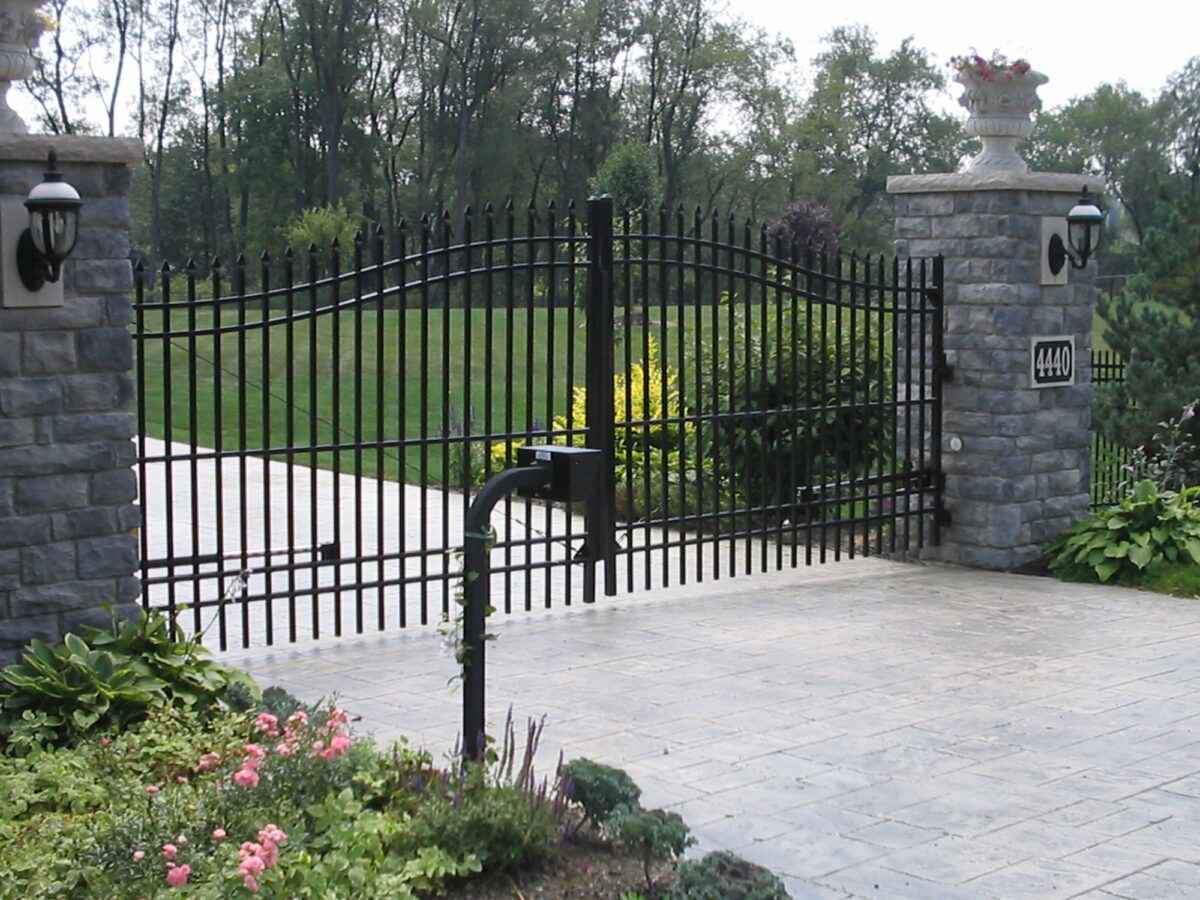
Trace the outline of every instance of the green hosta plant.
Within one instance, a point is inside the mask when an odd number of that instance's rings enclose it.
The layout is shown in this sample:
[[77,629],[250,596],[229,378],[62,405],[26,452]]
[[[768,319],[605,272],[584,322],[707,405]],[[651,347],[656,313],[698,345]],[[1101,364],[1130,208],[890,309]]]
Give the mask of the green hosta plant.
[[188,638],[161,613],[142,610],[137,617],[123,621],[112,613],[109,628],[82,626],[79,630],[80,635],[91,647],[108,651],[121,658],[136,659],[144,665],[151,675],[160,679],[169,698],[176,703],[203,709],[224,701],[227,691],[235,685],[249,692],[253,700],[257,700],[260,694],[252,678],[246,673],[235,668],[219,664],[207,658],[209,651],[195,638]]
[[1175,491],[1161,490],[1150,479],[1134,483],[1131,491],[1119,504],[1099,510],[1077,523],[1050,546],[1051,567],[1065,579],[1137,584],[1152,569],[1164,563],[1200,564],[1200,507],[1195,503],[1200,496],[1200,486]]
[[[20,664],[8,667],[0,675],[0,690],[4,691],[3,708],[0,712],[0,729],[7,732],[17,720],[30,721],[23,716],[26,711],[48,713],[41,721],[43,736],[54,735],[54,744],[70,736],[86,733],[93,728],[122,727],[139,717],[147,708],[166,703],[165,683],[151,674],[138,660],[91,648],[79,635],[67,634],[60,646],[52,647],[36,639],[31,642]],[[58,726],[51,726],[52,717],[58,720]]]
[[194,641],[172,634],[171,626],[162,615],[143,612],[135,620],[121,621],[114,615],[108,629],[85,626],[65,636],[55,647],[35,639],[29,643],[20,663],[0,670],[0,747],[11,753],[28,752],[32,745],[61,745],[92,731],[118,730],[146,718],[150,711],[170,704],[202,710],[219,704],[228,686],[238,684],[258,693],[249,675],[202,658],[207,651]]

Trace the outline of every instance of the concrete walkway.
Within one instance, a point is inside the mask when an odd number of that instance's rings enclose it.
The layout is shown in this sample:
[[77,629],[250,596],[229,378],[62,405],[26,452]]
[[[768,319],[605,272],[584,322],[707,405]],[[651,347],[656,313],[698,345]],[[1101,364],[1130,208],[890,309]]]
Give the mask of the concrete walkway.
[[[793,897],[979,898],[1104,897],[1200,897],[1200,601],[963,569],[863,560],[603,601],[595,606],[494,618],[488,659],[489,719],[499,724],[510,704],[517,719],[546,716],[540,763],[550,771],[560,749],[625,768],[644,789],[643,803],[679,810],[701,841],[697,851],[728,848],[783,875]],[[309,700],[336,692],[379,740],[405,736],[439,754],[450,751],[458,730],[461,695],[446,687],[455,665],[429,629],[392,635],[324,640],[304,647],[231,652],[223,657]]]

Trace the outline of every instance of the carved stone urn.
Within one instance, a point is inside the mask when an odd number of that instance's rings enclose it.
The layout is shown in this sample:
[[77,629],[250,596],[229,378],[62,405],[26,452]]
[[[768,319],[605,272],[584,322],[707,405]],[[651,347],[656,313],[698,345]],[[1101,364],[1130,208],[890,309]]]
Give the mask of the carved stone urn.
[[34,72],[34,62],[32,51],[47,26],[47,20],[37,11],[45,0],[0,0],[0,134],[27,133],[28,127],[18,114],[8,106],[7,93],[12,82],[24,79]]
[[963,128],[969,134],[980,138],[983,144],[982,153],[967,162],[964,171],[985,173],[998,171],[1015,172],[1028,172],[1028,165],[1016,152],[1017,143],[1031,135],[1034,129],[1031,114],[1042,108],[1036,89],[1049,80],[1045,75],[1031,70],[1020,72],[993,72],[989,80],[970,70],[958,72],[954,78],[966,88],[958,101],[970,114]]

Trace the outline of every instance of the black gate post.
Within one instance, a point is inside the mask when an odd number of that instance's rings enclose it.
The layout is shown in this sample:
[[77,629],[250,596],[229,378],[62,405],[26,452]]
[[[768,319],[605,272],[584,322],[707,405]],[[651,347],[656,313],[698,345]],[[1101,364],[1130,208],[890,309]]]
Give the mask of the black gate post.
[[944,257],[940,254],[933,259],[933,283],[927,291],[927,302],[933,307],[932,326],[932,380],[933,402],[931,411],[930,456],[930,465],[935,481],[934,517],[932,522],[931,544],[937,547],[940,543],[942,527],[947,524],[947,512],[944,502],[945,475],[942,464],[942,408],[943,382],[950,374],[944,347]]
[[[586,376],[586,409],[587,427],[586,446],[602,452],[601,481],[597,494],[597,502],[589,504],[586,516],[586,527],[591,559],[603,562],[605,596],[616,594],[616,561],[614,551],[615,488],[614,475],[614,332],[612,286],[613,262],[613,200],[604,195],[587,201],[588,241]],[[595,602],[595,564],[588,566],[585,577],[585,602]]]

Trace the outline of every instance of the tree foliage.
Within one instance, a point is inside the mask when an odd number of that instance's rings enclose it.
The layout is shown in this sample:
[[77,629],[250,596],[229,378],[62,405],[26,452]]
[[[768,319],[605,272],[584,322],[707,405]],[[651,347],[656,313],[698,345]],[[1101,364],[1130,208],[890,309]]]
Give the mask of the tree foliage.
[[836,30],[818,61],[813,94],[804,97],[789,45],[722,12],[709,0],[51,0],[62,28],[42,42],[39,75],[28,84],[40,104],[44,126],[54,131],[135,132],[147,145],[146,167],[138,173],[133,202],[135,248],[152,262],[227,255],[232,248],[273,247],[286,238],[284,224],[305,211],[341,205],[367,220],[389,223],[449,208],[457,218],[467,207],[512,198],[516,204],[581,201],[594,185],[633,190],[629,203],[714,206],[762,220],[775,216],[784,204],[812,197],[831,209],[853,243],[885,250],[891,237],[883,181],[890,172],[954,167],[957,129],[931,105],[943,79],[911,41],[885,55],[866,28]]
[[1138,271],[1117,294],[1102,298],[1099,309],[1108,326],[1107,341],[1125,362],[1125,381],[1099,387],[1096,421],[1108,438],[1128,447],[1148,443],[1159,423],[1177,418],[1183,407],[1200,397],[1200,239],[1200,58],[1195,58],[1173,79],[1157,103],[1161,152],[1153,191],[1147,191],[1148,213],[1139,245]]
[[598,194],[607,194],[613,198],[614,207],[618,214],[643,209],[651,211],[657,208],[662,199],[662,187],[658,177],[653,148],[647,144],[623,144],[614,148],[602,164],[591,184],[592,191]]

